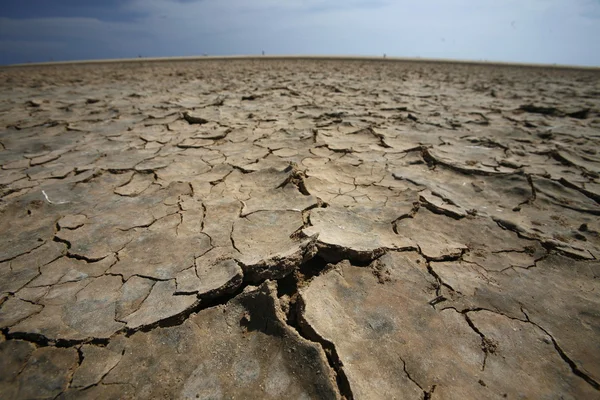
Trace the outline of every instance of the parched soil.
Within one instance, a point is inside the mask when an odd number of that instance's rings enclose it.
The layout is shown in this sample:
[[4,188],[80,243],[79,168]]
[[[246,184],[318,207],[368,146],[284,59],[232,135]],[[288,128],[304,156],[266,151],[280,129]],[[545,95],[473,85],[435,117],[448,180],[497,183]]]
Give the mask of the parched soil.
[[147,61],[6,67],[0,70],[0,399],[140,398],[229,399],[592,399],[600,396],[600,70],[393,60],[291,58],[207,59],[183,61]]

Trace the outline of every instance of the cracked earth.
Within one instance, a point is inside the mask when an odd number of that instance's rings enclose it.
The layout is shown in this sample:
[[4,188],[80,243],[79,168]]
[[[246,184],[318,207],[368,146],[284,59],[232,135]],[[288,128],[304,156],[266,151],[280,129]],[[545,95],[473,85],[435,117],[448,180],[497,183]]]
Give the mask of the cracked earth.
[[223,399],[235,398],[352,399],[600,399],[600,71],[588,70],[413,62],[309,59],[208,60],[141,62],[3,68],[0,76],[0,399],[142,398]]

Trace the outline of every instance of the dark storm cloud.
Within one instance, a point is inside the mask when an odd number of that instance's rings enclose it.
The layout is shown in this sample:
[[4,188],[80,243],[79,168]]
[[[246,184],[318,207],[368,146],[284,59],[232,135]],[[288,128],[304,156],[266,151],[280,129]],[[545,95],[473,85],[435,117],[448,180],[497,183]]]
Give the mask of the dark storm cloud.
[[73,18],[95,18],[100,20],[113,21],[125,21],[140,17],[145,15],[141,12],[134,11],[124,8],[131,1],[127,0],[5,0],[0,3],[0,17],[15,19],[46,18],[64,17]]

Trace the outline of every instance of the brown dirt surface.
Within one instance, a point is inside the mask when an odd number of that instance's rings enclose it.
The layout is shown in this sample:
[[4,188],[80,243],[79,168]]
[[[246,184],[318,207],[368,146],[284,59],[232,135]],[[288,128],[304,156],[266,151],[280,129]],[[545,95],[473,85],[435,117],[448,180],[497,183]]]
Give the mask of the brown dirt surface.
[[0,70],[0,399],[226,398],[289,399],[591,399],[600,395],[600,70],[400,60],[301,58],[251,58],[114,62],[7,67]]

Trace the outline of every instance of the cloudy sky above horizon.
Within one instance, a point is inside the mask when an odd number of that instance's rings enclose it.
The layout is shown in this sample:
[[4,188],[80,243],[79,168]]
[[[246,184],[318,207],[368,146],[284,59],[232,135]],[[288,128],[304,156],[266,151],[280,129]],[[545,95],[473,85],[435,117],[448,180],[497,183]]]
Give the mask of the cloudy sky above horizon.
[[600,0],[422,0],[418,2],[408,0],[0,0],[0,64],[87,59],[211,55],[260,54],[263,50],[268,54],[360,55],[438,58],[600,66]]

